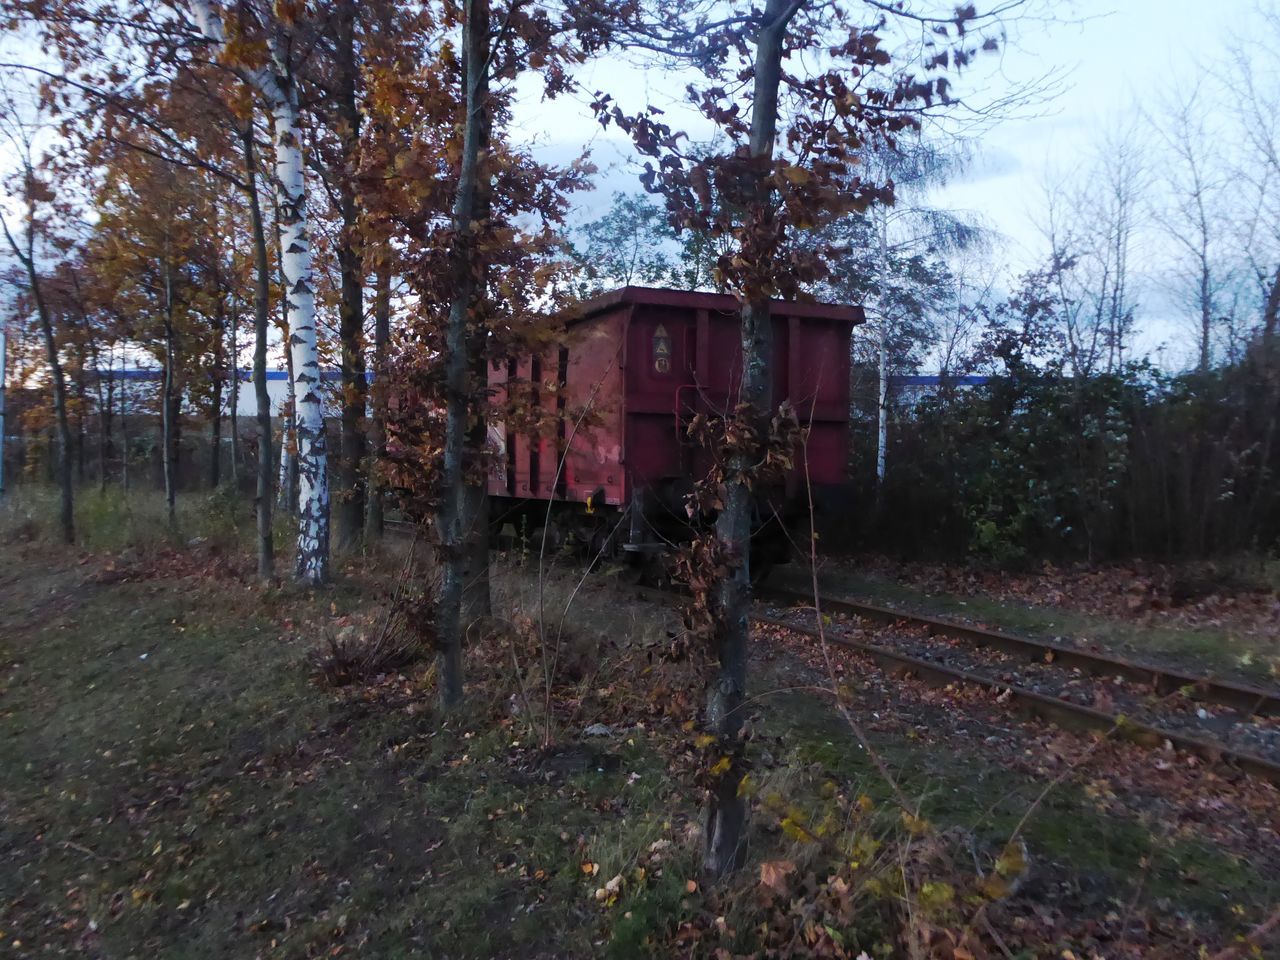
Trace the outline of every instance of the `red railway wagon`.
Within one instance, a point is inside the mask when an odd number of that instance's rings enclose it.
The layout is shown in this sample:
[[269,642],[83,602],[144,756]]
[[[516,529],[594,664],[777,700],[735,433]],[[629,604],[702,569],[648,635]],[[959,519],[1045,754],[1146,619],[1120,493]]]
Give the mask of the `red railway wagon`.
[[[527,436],[498,423],[490,426],[491,444],[499,450],[488,484],[495,524],[510,523],[522,515],[529,532],[543,526],[551,502],[553,541],[572,534],[599,550],[656,551],[688,529],[683,497],[707,467],[706,452],[687,438],[687,423],[698,412],[722,412],[734,407],[741,375],[740,306],[730,295],[628,286],[586,301],[568,315],[561,343],[540,356],[519,359],[490,372],[490,387],[499,395],[515,382],[532,392],[530,403],[556,405],[555,430]],[[774,405],[788,398],[810,432],[805,454],[809,480],[816,489],[845,483],[848,446],[850,329],[865,320],[861,306],[775,301],[772,306]],[[795,504],[804,476],[794,475],[780,494],[784,504]],[[758,525],[762,532],[780,512],[776,496]],[[779,540],[760,534],[756,539],[772,543],[772,559],[781,559]]]

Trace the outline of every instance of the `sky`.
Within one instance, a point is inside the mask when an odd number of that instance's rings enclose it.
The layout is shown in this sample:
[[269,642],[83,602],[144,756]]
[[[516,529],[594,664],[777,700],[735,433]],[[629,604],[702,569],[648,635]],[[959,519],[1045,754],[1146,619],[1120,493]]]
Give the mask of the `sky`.
[[1017,47],[1006,55],[1008,73],[1014,77],[1030,76],[1038,65],[1066,71],[1062,91],[1043,108],[1043,116],[1009,120],[993,128],[979,143],[977,159],[968,175],[940,194],[946,204],[981,212],[1006,239],[1009,257],[1020,263],[1032,262],[1044,249],[1035,223],[1040,219],[1042,186],[1047,168],[1070,170],[1073,163],[1082,163],[1104,129],[1130,120],[1142,110],[1154,111],[1171,88],[1194,83],[1198,72],[1220,58],[1255,6],[1251,0],[1220,0],[1212,6],[1217,16],[1207,16],[1203,0],[1081,0],[1069,6],[1076,11],[1077,23],[1047,24],[1035,31],[1024,30]]
[[[1246,31],[1260,0],[1220,0],[1209,7],[1201,0],[1043,0],[1053,19],[1016,24],[1001,55],[983,57],[975,68],[957,77],[958,94],[980,101],[1005,94],[1023,84],[1045,79],[1050,99],[1022,109],[982,131],[971,143],[972,157],[964,173],[933,193],[932,204],[973,214],[998,236],[993,258],[1006,280],[1044,260],[1048,247],[1041,234],[1046,173],[1068,174],[1084,165],[1103,132],[1156,110],[1169,93],[1196,82],[1198,73],[1221,62],[1231,41]],[[531,90],[516,113],[520,133],[539,145],[541,156],[561,161],[577,155],[586,144],[601,171],[596,192],[576,202],[583,221],[604,213],[613,190],[640,191],[631,146],[614,132],[602,132],[587,108],[588,96],[542,104]],[[685,78],[657,68],[642,70],[611,59],[586,69],[580,76],[583,90],[607,89],[631,107],[649,101],[678,109]],[[1146,354],[1180,353],[1185,330],[1160,290],[1157,276],[1136,279],[1146,306],[1140,314],[1138,349]]]
[[[1008,48],[957,78],[959,94],[982,100],[1052,74],[1051,100],[1025,108],[980,134],[968,172],[939,192],[936,199],[945,206],[976,211],[1009,240],[1010,254],[1022,260],[1036,248],[1039,193],[1047,165],[1069,165],[1074,156],[1082,159],[1101,129],[1157,103],[1170,84],[1191,83],[1204,64],[1221,55],[1230,39],[1246,27],[1256,0],[1217,0],[1215,17],[1206,17],[1204,0],[1053,0],[1048,4],[1060,21],[1019,24]],[[538,144],[543,155],[559,159],[574,156],[586,145],[601,171],[597,193],[580,204],[585,216],[606,208],[612,190],[640,190],[629,144],[613,132],[603,132],[589,112],[587,96],[543,103],[530,91],[518,116],[519,131]],[[639,69],[614,60],[592,66],[580,75],[583,91],[606,89],[631,105],[647,101],[677,107],[685,78],[657,68]]]
[[[1043,261],[1048,248],[1037,226],[1043,219],[1046,172],[1069,173],[1085,163],[1103,131],[1157,108],[1162,96],[1195,82],[1199,72],[1220,62],[1231,39],[1246,33],[1258,5],[1271,0],[1218,0],[1210,8],[1201,0],[1030,0],[1053,17],[1015,24],[1001,54],[980,56],[976,66],[954,78],[958,95],[981,102],[1046,77],[1051,98],[1018,111],[985,129],[971,143],[972,157],[964,173],[933,193],[930,203],[970,214],[986,225],[999,238],[991,258],[1007,286],[1015,275]],[[631,144],[615,130],[603,131],[589,110],[590,94],[599,89],[611,91],[628,110],[652,103],[668,109],[674,125],[696,131],[699,119],[683,112],[682,93],[687,77],[656,67],[643,68],[612,56],[586,66],[579,75],[582,94],[543,103],[533,82],[523,92],[512,137],[532,143],[541,158],[564,163],[588,149],[600,170],[595,191],[575,198],[575,220],[580,224],[604,213],[614,191],[639,192],[638,170]],[[1139,350],[1161,356],[1164,344],[1175,343],[1174,353],[1184,349],[1185,327],[1161,295],[1159,277],[1139,278],[1141,304]],[[945,10],[950,0],[936,0],[936,8]],[[20,51],[29,59],[37,52]]]

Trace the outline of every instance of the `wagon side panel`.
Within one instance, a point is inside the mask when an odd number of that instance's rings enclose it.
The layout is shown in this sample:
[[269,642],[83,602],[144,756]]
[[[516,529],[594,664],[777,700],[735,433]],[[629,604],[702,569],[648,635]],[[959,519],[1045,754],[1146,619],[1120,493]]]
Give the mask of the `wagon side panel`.
[[566,499],[583,502],[594,492],[603,490],[606,504],[624,504],[628,495],[624,474],[623,451],[625,338],[628,310],[625,306],[573,327],[565,345],[567,353],[564,371],[563,444],[567,449],[561,488]]
[[809,479],[813,484],[839,484],[845,482],[849,443],[848,429],[849,413],[850,346],[851,325],[845,321],[811,317],[792,317],[787,320],[786,338],[790,345],[787,367],[789,384],[788,396],[802,426],[809,428],[809,437],[803,455]]

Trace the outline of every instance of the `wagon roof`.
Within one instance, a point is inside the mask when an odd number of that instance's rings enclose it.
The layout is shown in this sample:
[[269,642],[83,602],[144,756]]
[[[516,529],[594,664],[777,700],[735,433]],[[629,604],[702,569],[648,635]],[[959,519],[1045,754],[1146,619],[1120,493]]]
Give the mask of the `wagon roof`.
[[[734,295],[638,286],[625,286],[589,299],[566,311],[567,323],[574,324],[623,305],[652,305],[691,309],[703,309],[726,313],[739,311],[740,303]],[[774,300],[770,302],[775,313],[792,317],[840,320],[856,325],[865,322],[865,312],[861,305],[828,304],[815,301],[794,301]]]

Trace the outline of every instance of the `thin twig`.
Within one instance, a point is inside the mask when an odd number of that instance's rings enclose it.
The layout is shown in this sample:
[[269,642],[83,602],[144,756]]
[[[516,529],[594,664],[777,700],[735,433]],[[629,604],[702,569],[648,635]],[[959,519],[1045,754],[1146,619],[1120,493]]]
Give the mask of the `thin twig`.
[[[825,632],[817,572],[816,539],[813,528],[815,513],[812,485],[807,454],[807,442],[801,446],[810,527],[809,552],[811,588],[813,597],[816,628],[824,661],[835,698],[836,708],[851,729],[894,794],[902,810],[915,814],[911,809],[906,797],[884,759],[872,745],[867,735],[845,704],[841,695]],[[809,424],[812,428],[812,407]]]
[[91,858],[106,862],[118,863],[123,862],[123,858],[104,855],[98,853],[85,846],[75,842],[63,840],[59,842],[57,846],[73,850]]
[[413,537],[411,541],[405,561],[402,566],[400,574],[378,638],[370,649],[369,655],[370,659],[380,651],[389,633],[392,620],[398,610],[399,602],[405,586],[409,579],[415,559],[415,551],[419,533],[419,527],[415,523]]
[[[550,525],[554,498],[548,498],[538,557],[537,587],[538,595],[538,632],[541,643],[546,695],[546,726],[544,734],[544,746],[550,744],[552,735],[551,722],[552,676],[557,666],[559,635],[557,639],[557,651],[549,658],[545,626],[544,599],[544,566],[548,529]],[[593,386],[586,403],[565,440],[563,449],[558,460],[552,490],[559,484],[569,452],[578,430],[594,406],[595,399],[605,379],[610,373],[617,358],[616,354]]]

